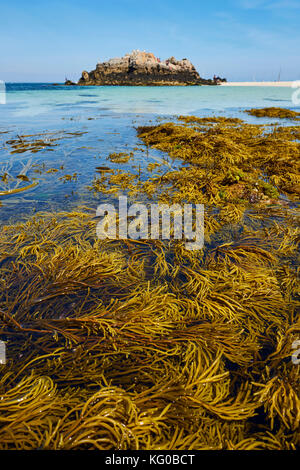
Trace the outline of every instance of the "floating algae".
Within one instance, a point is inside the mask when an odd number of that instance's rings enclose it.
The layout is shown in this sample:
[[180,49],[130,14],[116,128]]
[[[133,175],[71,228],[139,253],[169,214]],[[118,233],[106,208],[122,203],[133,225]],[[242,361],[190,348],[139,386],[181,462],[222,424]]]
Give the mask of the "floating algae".
[[17,139],[12,139],[8,140],[5,144],[13,149],[9,152],[12,154],[19,153],[23,153],[29,151],[32,153],[36,153],[42,150],[46,150],[53,151],[53,147],[57,145],[55,142],[59,139],[53,137],[51,138],[47,137],[44,139],[29,139],[32,137],[37,137],[32,135],[28,135],[24,136],[18,136]]
[[14,138],[7,140],[4,145],[5,148],[11,148],[10,153],[13,154],[22,153],[26,152],[35,153],[39,152],[43,150],[52,151],[58,146],[57,141],[64,139],[68,139],[82,135],[86,132],[72,132],[60,131],[58,132],[44,133],[28,135],[18,135]]
[[114,163],[126,163],[131,159],[133,158],[133,154],[132,152],[129,154],[122,152],[120,153],[112,153],[106,158],[109,160]]
[[[44,150],[49,150],[53,151],[58,145],[58,141],[65,139],[72,139],[81,135],[85,132],[73,132],[59,131],[57,132],[47,132],[29,135],[17,135],[9,140],[2,142],[1,148],[10,154],[8,158],[0,166],[0,198],[26,192],[36,187],[40,183],[40,178],[36,178],[36,174],[43,175],[41,174],[49,175],[54,174],[65,168],[62,164],[57,168],[47,168],[46,162],[40,163],[34,163],[34,154]],[[66,175],[58,179],[64,181],[77,181],[77,172],[72,175]],[[17,153],[24,153],[28,154],[28,158],[25,162],[19,157],[15,155]],[[3,201],[0,201],[1,206]]]
[[[7,363],[0,366],[0,449],[160,449],[164,450],[221,449],[249,450],[256,449],[297,449],[300,444],[300,367],[291,361],[293,345],[300,335],[298,265],[299,221],[293,204],[281,204],[280,195],[283,191],[296,200],[298,194],[287,183],[290,174],[297,175],[296,167],[299,148],[291,133],[266,132],[260,127],[237,123],[216,122],[205,131],[201,124],[192,122],[181,125],[169,124],[139,129],[139,134],[146,143],[185,160],[187,166],[141,181],[139,175],[119,171],[102,175],[93,182],[93,190],[107,192],[111,190],[142,191],[167,200],[203,202],[207,205],[205,226],[207,242],[200,251],[186,251],[183,241],[139,240],[97,240],[94,212],[86,209],[75,212],[41,213],[21,223],[2,227],[0,243],[0,339],[6,342]],[[272,176],[281,177],[280,182],[270,182]],[[238,192],[236,184],[247,188]],[[258,195],[254,202],[251,191]]]
[[265,108],[255,108],[248,110],[244,111],[247,113],[254,116],[259,117],[279,118],[282,119],[292,119],[299,120],[300,118],[300,113],[285,108],[275,107],[267,107]]
[[59,180],[61,180],[65,183],[66,182],[77,181],[78,175],[76,172],[74,173],[73,174],[73,175],[68,174],[64,175],[61,177],[59,177]]
[[0,191],[0,196],[5,196],[14,194],[26,191],[27,190],[31,189],[38,185],[38,183],[36,182],[32,183],[31,184],[21,188],[17,188],[9,189],[5,191]]
[[[1,169],[3,172],[0,176],[0,196],[7,196],[15,194],[26,191],[35,187],[39,184],[37,181],[30,182],[30,178],[27,175],[28,171],[32,168],[32,163],[30,158],[27,163],[20,162],[22,169],[20,174],[18,174],[14,177],[11,173],[14,163],[12,161],[3,165]],[[19,188],[19,186],[21,182],[31,183]],[[14,184],[14,187],[11,187],[12,183]]]

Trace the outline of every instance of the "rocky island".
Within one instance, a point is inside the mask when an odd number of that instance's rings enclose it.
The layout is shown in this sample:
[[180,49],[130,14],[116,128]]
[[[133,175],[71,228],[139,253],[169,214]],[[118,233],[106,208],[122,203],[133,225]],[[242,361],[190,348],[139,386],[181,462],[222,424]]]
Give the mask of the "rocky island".
[[67,79],[65,85],[79,85],[83,86],[104,85],[135,86],[154,86],[171,85],[175,86],[182,85],[214,85],[217,83],[210,79],[202,79],[193,64],[187,59],[177,60],[173,57],[162,61],[152,53],[135,50],[127,54],[120,58],[113,58],[106,62],[98,63],[95,69],[90,72],[83,71],[78,83],[74,83]]

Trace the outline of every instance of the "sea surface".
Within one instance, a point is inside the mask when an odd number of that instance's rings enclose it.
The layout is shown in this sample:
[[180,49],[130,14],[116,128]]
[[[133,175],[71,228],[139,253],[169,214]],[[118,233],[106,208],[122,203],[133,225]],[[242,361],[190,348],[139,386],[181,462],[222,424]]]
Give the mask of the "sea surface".
[[[71,87],[32,83],[8,83],[6,87],[6,104],[0,104],[0,217],[0,221],[15,220],[41,210],[68,210],[83,205],[95,208],[104,198],[102,194],[95,194],[89,188],[96,174],[96,167],[101,165],[116,169],[132,170],[137,167],[142,179],[148,176],[147,165],[166,157],[161,152],[153,150],[148,151],[136,135],[136,127],[142,125],[153,125],[158,122],[174,120],[180,115],[213,116],[228,116],[241,118],[248,122],[268,123],[277,121],[251,117],[243,111],[248,108],[278,106],[300,111],[292,102],[293,88],[277,87],[80,87]],[[134,157],[129,164],[116,164],[107,160],[108,155],[115,152],[133,152]],[[24,191],[1,195],[9,189],[21,188],[31,186],[34,181],[35,185]],[[37,148],[29,144],[40,139],[42,144]],[[289,121],[280,120],[280,125],[291,124]],[[173,167],[182,163],[172,161]],[[167,157],[165,165],[170,164]]]

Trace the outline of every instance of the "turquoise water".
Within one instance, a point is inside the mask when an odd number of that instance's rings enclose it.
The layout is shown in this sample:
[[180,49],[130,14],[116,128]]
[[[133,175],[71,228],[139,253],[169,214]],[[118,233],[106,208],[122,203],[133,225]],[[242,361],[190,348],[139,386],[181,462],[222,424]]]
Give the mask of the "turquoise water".
[[119,113],[166,114],[196,114],[206,111],[228,112],[228,110],[237,110],[248,107],[281,106],[291,107],[291,95],[294,89],[283,87],[212,87],[208,86],[196,87],[77,87],[53,86],[45,84],[8,84],[7,107],[10,118],[42,116],[46,114],[63,114],[83,108],[92,111],[106,111]]
[[49,114],[62,115],[78,111],[106,111],[119,113],[166,114],[196,114],[206,111],[228,112],[230,110],[238,110],[242,108],[251,107],[279,106],[288,107],[292,106],[291,97],[293,89],[285,87],[212,87],[208,86],[194,87],[79,87],[52,86],[45,84],[8,84],[7,104],[6,108],[10,117],[18,118],[25,118],[37,116],[44,117]]
[[[70,209],[84,203],[95,208],[103,196],[87,190],[96,174],[96,167],[102,165],[117,169],[122,167],[105,160],[111,152],[134,152],[134,159],[130,165],[122,165],[123,170],[138,166],[142,179],[147,177],[146,165],[162,157],[160,152],[151,150],[149,154],[136,136],[136,126],[156,123],[158,118],[170,120],[181,114],[193,114],[199,116],[222,115],[242,118],[250,122],[257,122],[257,118],[251,117],[243,112],[245,108],[256,107],[279,106],[297,110],[291,100],[293,89],[282,87],[122,87],[76,87],[54,86],[47,84],[7,84],[6,104],[0,105],[0,192],[7,189],[20,188],[35,182],[35,186],[23,192],[1,196],[0,219],[5,220],[40,210]],[[27,142],[39,138],[47,143],[53,141],[54,147],[45,146],[35,153],[30,147],[21,153],[14,153],[13,142]],[[26,174],[29,181],[15,180],[19,174]],[[69,182],[62,179],[66,174],[73,175],[77,175]],[[4,182],[1,177],[8,173],[8,181]],[[28,135],[34,135],[43,134],[39,137],[22,137]],[[264,119],[258,122],[269,122]],[[52,172],[53,168],[59,171]]]

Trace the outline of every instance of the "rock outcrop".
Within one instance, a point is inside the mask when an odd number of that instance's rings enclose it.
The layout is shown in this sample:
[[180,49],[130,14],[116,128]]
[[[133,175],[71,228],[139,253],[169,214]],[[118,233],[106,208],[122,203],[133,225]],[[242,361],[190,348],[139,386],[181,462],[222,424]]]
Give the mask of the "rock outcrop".
[[[213,85],[214,81],[202,79],[191,62],[187,59],[177,60],[173,57],[163,61],[156,57],[151,53],[143,52],[136,50],[131,53],[119,58],[110,59],[109,61],[97,64],[96,69],[90,72],[84,71],[77,85],[84,85],[88,86],[95,85],[110,85],[133,86],[146,85],[150,86],[171,85],[200,85],[204,84]],[[66,82],[67,86],[72,83]]]

